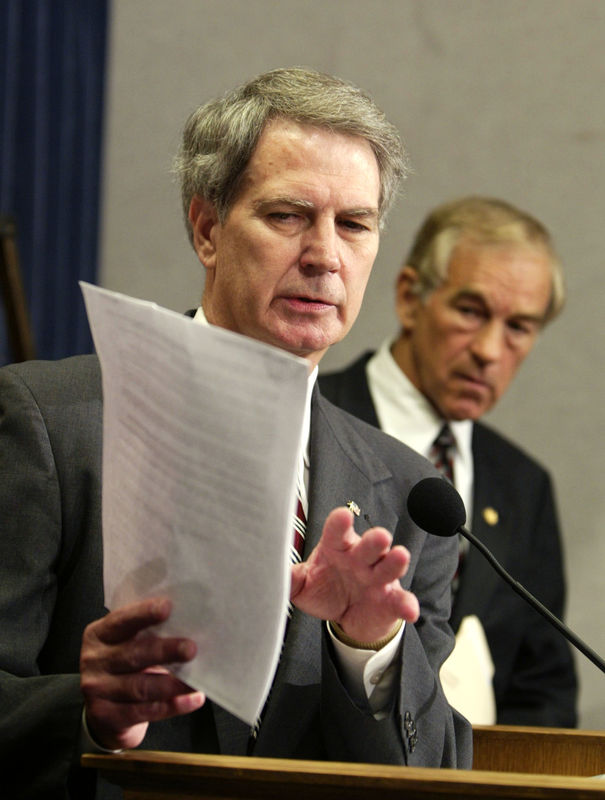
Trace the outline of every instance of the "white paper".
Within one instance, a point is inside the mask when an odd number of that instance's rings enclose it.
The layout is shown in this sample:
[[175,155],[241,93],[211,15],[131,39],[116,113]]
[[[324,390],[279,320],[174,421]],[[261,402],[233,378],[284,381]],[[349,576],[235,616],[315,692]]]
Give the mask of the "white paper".
[[110,609],[149,596],[171,596],[175,610],[161,628],[164,634],[188,636],[196,641],[199,653],[193,662],[173,668],[180,678],[251,725],[262,708],[274,676],[285,628],[290,581],[289,547],[292,534],[297,463],[307,386],[307,363],[280,350],[145,302],[81,283],[90,324],[102,371],[104,402],[103,459],[103,527],[105,600]]

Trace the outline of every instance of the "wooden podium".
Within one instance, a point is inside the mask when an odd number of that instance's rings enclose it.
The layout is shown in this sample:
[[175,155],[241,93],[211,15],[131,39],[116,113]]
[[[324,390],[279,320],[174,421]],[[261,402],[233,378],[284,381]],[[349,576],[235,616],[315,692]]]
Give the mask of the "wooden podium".
[[605,779],[591,777],[605,772],[605,733],[570,730],[495,726],[474,728],[475,766],[472,771],[402,767],[393,766],[203,755],[145,751],[130,751],[116,756],[89,754],[82,757],[83,765],[97,768],[107,779],[123,787],[125,800],[170,800],[190,798],[201,800],[377,800],[423,800],[451,798],[496,798],[503,800],[526,798],[549,800],[605,800]]

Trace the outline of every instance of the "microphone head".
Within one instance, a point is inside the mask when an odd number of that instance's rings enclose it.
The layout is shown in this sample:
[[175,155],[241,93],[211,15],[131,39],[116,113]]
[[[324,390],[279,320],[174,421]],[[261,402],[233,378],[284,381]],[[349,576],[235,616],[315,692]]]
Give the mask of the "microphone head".
[[407,505],[408,511],[414,523],[430,534],[447,537],[456,534],[466,521],[466,513],[462,499],[451,483],[444,478],[436,477],[423,479],[413,486],[408,496]]

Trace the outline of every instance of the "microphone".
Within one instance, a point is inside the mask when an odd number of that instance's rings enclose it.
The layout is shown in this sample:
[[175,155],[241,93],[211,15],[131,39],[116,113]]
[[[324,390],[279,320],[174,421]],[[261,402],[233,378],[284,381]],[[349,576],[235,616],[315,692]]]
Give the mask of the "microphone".
[[506,571],[482,541],[464,527],[466,520],[466,513],[462,499],[451,483],[444,478],[434,477],[423,479],[413,486],[409,494],[407,502],[408,511],[414,523],[427,532],[434,535],[448,537],[459,533],[478,549],[498,573],[512,588],[519,595],[550,622],[559,632],[601,670],[605,673],[605,661]]

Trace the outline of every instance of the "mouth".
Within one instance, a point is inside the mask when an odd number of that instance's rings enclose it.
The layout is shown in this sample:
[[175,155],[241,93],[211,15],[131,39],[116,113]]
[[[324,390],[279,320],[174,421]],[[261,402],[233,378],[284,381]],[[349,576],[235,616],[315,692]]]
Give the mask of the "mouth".
[[490,390],[490,385],[485,379],[462,373],[457,373],[457,377],[463,382],[468,385],[477,389]]
[[325,298],[308,296],[285,296],[282,299],[291,309],[300,313],[319,312],[323,312],[333,308],[335,304]]

